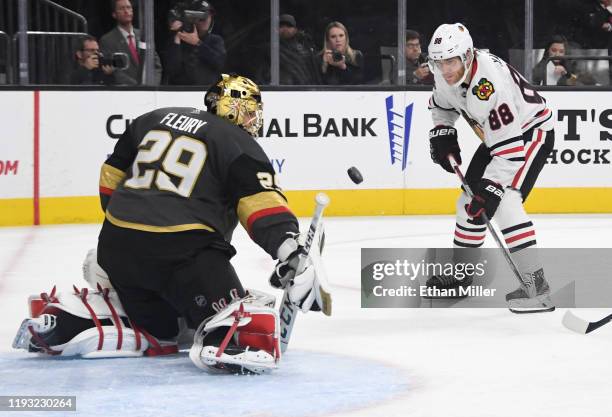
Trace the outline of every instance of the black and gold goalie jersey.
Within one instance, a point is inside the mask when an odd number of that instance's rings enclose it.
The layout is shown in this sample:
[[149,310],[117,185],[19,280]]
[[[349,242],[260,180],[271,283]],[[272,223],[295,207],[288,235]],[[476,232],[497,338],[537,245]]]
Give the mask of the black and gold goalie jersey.
[[168,233],[199,230],[219,234],[228,242],[239,220],[254,241],[275,258],[277,248],[289,233],[298,233],[298,221],[288,207],[286,199],[277,185],[272,165],[260,145],[245,131],[216,116],[195,108],[162,108],[140,116],[132,122],[118,141],[112,154],[101,167],[100,190],[101,202],[107,221],[118,227],[156,233]]

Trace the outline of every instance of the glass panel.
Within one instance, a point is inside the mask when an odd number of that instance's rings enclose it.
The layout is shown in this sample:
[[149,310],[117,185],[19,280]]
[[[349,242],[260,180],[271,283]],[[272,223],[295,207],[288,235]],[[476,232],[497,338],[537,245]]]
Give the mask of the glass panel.
[[[534,84],[543,84],[563,86],[582,85],[610,85],[610,62],[606,59],[593,59],[599,57],[606,57],[610,55],[612,44],[612,26],[610,22],[612,15],[612,10],[608,10],[596,1],[588,2],[559,1],[552,9],[549,2],[545,0],[534,0],[534,65],[533,78]],[[562,59],[549,60],[545,58],[556,55],[592,57],[592,59]]]
[[223,68],[224,72],[234,72],[260,82],[268,71],[270,59],[270,0],[252,0],[248,1],[238,0],[215,1],[217,13],[214,31],[224,38],[227,55]]
[[[382,48],[396,44],[397,34],[397,0],[382,0],[378,1],[364,0],[344,0],[338,1],[318,0],[306,2],[298,0],[280,0],[280,15],[289,14],[291,18],[285,17],[281,25],[291,27],[294,22],[297,26],[296,37],[290,38],[291,29],[281,29],[282,37],[280,51],[280,74],[281,84],[316,84],[339,85],[374,84],[389,83],[389,74],[392,69],[390,64],[391,58],[383,56]],[[329,28],[330,35],[325,48],[325,30],[331,22],[340,22]],[[343,40],[347,34],[349,49]]]
[[[408,0],[407,11],[407,29],[413,29],[421,33],[425,39],[424,52],[435,29],[442,23],[463,23],[469,30],[476,48],[488,50],[508,62],[512,64],[508,51],[513,48],[523,48],[524,40],[524,0],[479,0],[458,2],[454,0],[441,0],[435,2],[435,14],[430,7],[423,7],[423,3],[412,0]],[[520,64],[517,69],[521,70]]]

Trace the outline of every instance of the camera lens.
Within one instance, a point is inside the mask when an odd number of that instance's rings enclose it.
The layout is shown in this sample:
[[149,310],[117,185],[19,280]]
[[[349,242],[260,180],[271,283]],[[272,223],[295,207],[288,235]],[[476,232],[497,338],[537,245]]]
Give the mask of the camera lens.
[[333,51],[332,54],[332,59],[334,62],[338,62],[342,61],[344,57],[342,53],[338,51]]

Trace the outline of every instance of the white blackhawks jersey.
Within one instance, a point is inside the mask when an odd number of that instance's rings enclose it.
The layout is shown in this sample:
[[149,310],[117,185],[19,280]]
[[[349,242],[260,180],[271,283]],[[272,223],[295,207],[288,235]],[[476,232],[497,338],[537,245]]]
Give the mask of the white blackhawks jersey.
[[439,73],[435,73],[435,85],[429,105],[435,126],[442,125],[453,126],[461,113],[475,129],[484,133],[484,143],[488,147],[493,158],[485,170],[484,177],[505,186],[509,186],[514,176],[524,164],[527,151],[521,134],[535,127],[544,131],[552,129],[552,112],[546,106],[546,102],[516,70],[494,55],[480,50],[476,50],[469,85],[465,83],[458,87],[449,86]]

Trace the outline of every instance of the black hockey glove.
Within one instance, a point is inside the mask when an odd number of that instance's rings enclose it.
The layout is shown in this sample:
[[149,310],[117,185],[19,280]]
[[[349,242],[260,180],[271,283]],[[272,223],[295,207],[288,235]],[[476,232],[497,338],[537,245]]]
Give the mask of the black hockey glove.
[[451,154],[460,166],[461,162],[460,149],[457,138],[457,132],[454,127],[439,125],[430,130],[429,134],[430,142],[430,152],[433,162],[442,166],[442,168],[450,173],[454,173],[447,156]]
[[474,191],[474,196],[470,204],[466,206],[466,211],[469,217],[476,219],[484,212],[490,220],[494,215],[504,195],[503,187],[499,184],[485,178],[482,178],[479,182]]

